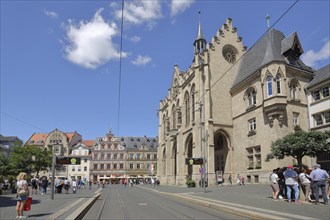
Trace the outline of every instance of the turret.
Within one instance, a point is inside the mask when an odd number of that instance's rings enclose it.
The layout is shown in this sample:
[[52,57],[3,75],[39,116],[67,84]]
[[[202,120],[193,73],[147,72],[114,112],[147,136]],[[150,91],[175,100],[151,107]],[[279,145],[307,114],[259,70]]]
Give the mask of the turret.
[[[196,40],[195,39],[193,46],[194,44],[194,53],[197,54],[203,53],[206,48],[206,43],[207,43],[203,36],[202,31],[201,23],[200,21],[200,17],[199,19],[198,31],[197,35]],[[200,12],[199,13],[200,15]]]

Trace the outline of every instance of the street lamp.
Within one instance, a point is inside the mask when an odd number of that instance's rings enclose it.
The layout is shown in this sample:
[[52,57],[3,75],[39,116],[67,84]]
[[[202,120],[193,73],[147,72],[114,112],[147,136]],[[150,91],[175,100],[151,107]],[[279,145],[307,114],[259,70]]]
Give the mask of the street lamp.
[[54,198],[54,194],[55,186],[54,188],[55,184],[55,167],[56,157],[54,152],[53,150],[52,157],[52,176],[51,191],[51,197],[52,201]]

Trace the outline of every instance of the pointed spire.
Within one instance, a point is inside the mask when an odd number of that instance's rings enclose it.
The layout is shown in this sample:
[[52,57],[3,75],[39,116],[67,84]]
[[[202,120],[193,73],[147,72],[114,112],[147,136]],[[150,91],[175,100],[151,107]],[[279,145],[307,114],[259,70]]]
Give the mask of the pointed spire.
[[199,53],[204,52],[204,51],[206,48],[206,43],[207,43],[203,36],[202,32],[200,15],[201,12],[199,10],[199,21],[197,37],[195,41],[194,42],[194,50],[195,54]]
[[200,17],[200,13],[201,13],[199,10],[198,14],[199,12],[199,20],[198,31],[196,40],[204,39],[202,32],[201,22],[200,19],[201,21]]

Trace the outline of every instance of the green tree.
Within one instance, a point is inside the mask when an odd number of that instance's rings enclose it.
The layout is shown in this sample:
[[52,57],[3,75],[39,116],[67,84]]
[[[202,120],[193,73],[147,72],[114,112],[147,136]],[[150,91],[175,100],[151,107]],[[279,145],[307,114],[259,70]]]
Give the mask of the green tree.
[[10,166],[13,174],[17,175],[20,172],[26,172],[27,174],[31,174],[32,172],[36,172],[37,176],[40,171],[47,171],[48,169],[51,165],[51,152],[34,145],[28,145],[24,147],[15,146],[11,154],[10,161]]
[[9,160],[7,156],[3,153],[0,153],[0,178],[2,178],[6,177],[10,174],[9,171],[10,169],[9,164]]
[[283,159],[284,157],[291,156],[297,160],[298,166],[301,170],[302,166],[302,160],[304,156],[309,156],[314,157],[318,154],[324,152],[330,152],[330,131],[320,132],[322,131],[311,131],[309,132],[301,130],[296,131],[298,132],[291,133],[286,136],[282,138],[278,139],[271,144],[271,153],[267,155],[267,160],[274,158],[279,159]]

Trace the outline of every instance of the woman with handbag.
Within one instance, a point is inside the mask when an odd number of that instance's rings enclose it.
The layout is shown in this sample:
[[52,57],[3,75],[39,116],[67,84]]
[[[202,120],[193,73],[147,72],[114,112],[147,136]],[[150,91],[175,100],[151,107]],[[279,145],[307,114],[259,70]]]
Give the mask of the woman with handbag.
[[29,190],[27,180],[26,182],[27,175],[25,172],[21,172],[17,177],[17,199],[16,212],[17,210],[17,217],[15,218],[26,218],[26,216],[23,216],[24,207],[29,195]]

